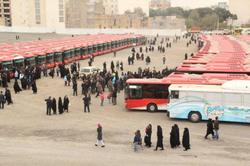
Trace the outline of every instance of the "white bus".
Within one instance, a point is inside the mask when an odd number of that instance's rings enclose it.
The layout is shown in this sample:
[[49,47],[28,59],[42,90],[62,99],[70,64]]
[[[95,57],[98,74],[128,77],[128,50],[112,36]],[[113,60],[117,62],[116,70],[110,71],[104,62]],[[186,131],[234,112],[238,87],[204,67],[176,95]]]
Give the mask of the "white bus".
[[210,118],[214,119],[217,115],[220,121],[237,122],[250,123],[250,81],[238,80],[235,80],[226,82],[222,85],[197,85],[177,84],[173,84],[169,87],[170,101],[167,107],[168,112],[168,116],[171,118],[188,119],[193,122],[198,122],[201,120],[206,120]]

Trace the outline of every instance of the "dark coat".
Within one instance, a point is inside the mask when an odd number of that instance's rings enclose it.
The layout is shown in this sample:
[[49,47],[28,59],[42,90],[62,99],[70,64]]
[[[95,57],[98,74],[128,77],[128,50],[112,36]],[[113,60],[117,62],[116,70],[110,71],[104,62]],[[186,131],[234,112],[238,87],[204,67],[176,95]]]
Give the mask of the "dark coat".
[[170,133],[170,142],[171,148],[175,148],[177,144],[177,136],[176,131],[174,126],[173,125]]
[[176,137],[176,145],[179,146],[180,144],[180,139],[179,132],[179,128],[177,124],[175,124],[174,127],[175,127]]
[[8,103],[13,103],[10,90],[8,89],[6,89],[5,93],[5,97]]
[[54,114],[56,114],[57,108],[57,103],[55,98],[53,98],[52,103],[52,109]]
[[22,91],[17,81],[16,80],[13,86],[15,93],[17,93],[21,91]]
[[207,133],[213,133],[213,124],[211,120],[210,119],[207,123]]
[[186,128],[185,128],[183,133],[182,144],[184,148],[189,149],[190,149],[190,141],[189,130]]
[[64,97],[64,99],[63,106],[65,110],[68,110],[69,100],[68,98]]
[[157,147],[163,147],[163,139],[162,128],[159,126],[158,125],[157,132]]
[[98,127],[97,130],[97,140],[102,140],[102,127]]
[[37,88],[35,80],[32,84],[32,89],[33,93],[37,93]]
[[59,97],[58,104],[58,108],[59,114],[62,114],[63,112],[63,105],[61,97]]

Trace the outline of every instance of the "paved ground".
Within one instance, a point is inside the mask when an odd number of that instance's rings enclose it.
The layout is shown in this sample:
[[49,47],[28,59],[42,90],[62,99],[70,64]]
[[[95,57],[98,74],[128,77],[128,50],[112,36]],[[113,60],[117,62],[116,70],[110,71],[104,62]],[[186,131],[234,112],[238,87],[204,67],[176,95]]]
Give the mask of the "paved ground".
[[[82,96],[72,97],[72,87],[64,87],[63,80],[59,79],[44,78],[38,81],[38,95],[33,95],[31,91],[26,91],[16,95],[12,91],[15,104],[0,111],[0,165],[28,165],[32,166],[37,165],[59,166],[78,165],[128,166],[171,165],[246,165],[250,165],[250,138],[249,125],[226,123],[221,124],[220,129],[221,140],[217,141],[213,141],[212,139],[204,140],[204,136],[206,128],[206,122],[195,124],[186,121],[174,120],[167,118],[165,112],[154,113],[150,113],[142,111],[126,111],[123,104],[124,100],[123,92],[119,94],[117,106],[110,105],[106,100],[103,108],[99,104],[99,98],[92,97],[91,113],[83,114]],[[132,149],[132,142],[135,130],[140,129],[144,137],[144,132],[145,126],[150,122],[153,126],[153,135],[152,139],[154,147],[156,142],[156,125],[162,125],[163,129],[165,150],[155,152],[152,148],[148,149],[146,148],[138,153],[134,153]],[[169,134],[171,127],[175,123],[179,124],[181,135],[184,127],[190,128],[191,146],[191,150],[185,153],[182,148],[171,150],[169,144]],[[70,112],[62,115],[50,116],[45,116],[45,104],[44,99],[49,96],[62,97],[66,94],[70,96]],[[167,66],[174,67],[180,63],[184,58],[184,52],[190,53],[196,51],[194,46],[188,48],[184,47],[187,42],[183,41],[173,45],[171,49],[167,50]],[[112,60],[123,60],[125,65],[126,70],[136,71],[139,66],[145,66],[144,62],[136,62],[134,66],[127,67],[127,56],[130,55],[130,50],[123,50],[117,54],[116,58],[111,54],[95,58],[94,66],[101,66],[104,61],[109,62]],[[105,148],[94,147],[96,139],[96,127],[97,123],[103,124],[104,139],[106,144]],[[162,65],[162,54],[156,53],[150,55],[152,59],[151,68],[161,69],[166,67]],[[87,61],[82,61],[81,66],[87,65]]]

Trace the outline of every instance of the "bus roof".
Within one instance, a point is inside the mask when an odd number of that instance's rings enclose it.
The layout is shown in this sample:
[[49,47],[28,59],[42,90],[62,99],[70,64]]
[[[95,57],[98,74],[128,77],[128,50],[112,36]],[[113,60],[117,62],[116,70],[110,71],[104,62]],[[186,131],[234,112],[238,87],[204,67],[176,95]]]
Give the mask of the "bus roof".
[[235,93],[249,93],[250,95],[250,81],[242,81],[236,80],[238,81],[229,81],[226,83],[222,85],[202,85],[178,84],[174,84],[170,85],[169,90],[171,91],[175,90],[182,91],[186,91],[203,92],[221,92],[221,93],[225,92],[230,93],[228,92]]
[[250,80],[250,78],[248,75],[244,74],[233,74],[213,73],[194,74],[182,73],[174,72],[169,75],[170,76],[165,77],[162,79],[129,79],[125,82],[128,84],[199,84],[216,85],[220,85],[230,80]]

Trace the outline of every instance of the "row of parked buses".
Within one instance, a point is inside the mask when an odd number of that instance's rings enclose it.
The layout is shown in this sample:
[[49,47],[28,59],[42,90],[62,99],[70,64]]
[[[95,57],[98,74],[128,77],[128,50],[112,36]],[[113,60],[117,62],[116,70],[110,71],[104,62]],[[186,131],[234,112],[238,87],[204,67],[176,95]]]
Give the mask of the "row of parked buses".
[[0,66],[1,70],[6,69],[6,68],[10,70],[15,67],[16,68],[21,69],[27,66],[46,66],[49,68],[55,67],[56,65],[63,64],[67,64],[73,61],[85,59],[91,56],[96,56],[105,54],[123,49],[134,46],[143,44],[145,41],[145,37],[138,35],[133,35],[129,34],[124,36],[115,35],[116,38],[112,39],[113,35],[109,35],[101,36],[105,39],[99,40],[94,38],[97,37],[93,35],[91,42],[85,41],[85,38],[91,38],[88,36],[84,36],[74,37],[75,39],[69,38],[65,39],[49,40],[40,42],[38,41],[31,43],[28,42],[18,43],[11,45],[5,45],[7,44],[0,45]]
[[[247,68],[248,60],[249,55],[245,53],[239,44],[229,38],[214,36],[219,41],[219,45],[216,43],[218,49],[216,53],[211,53],[214,41],[210,39],[205,40],[203,48],[195,55],[182,63],[176,70],[175,72],[162,79],[128,79],[125,94],[125,107],[128,109],[143,110],[147,110],[150,112],[154,112],[158,110],[167,110],[167,115],[171,118],[188,119],[193,122],[197,122],[218,116],[221,121],[239,122],[250,123],[250,79],[249,72]],[[189,67],[196,64],[199,67]],[[204,51],[205,47],[207,48],[205,54]],[[209,43],[209,48],[205,43]],[[203,69],[205,65],[207,68]]]

